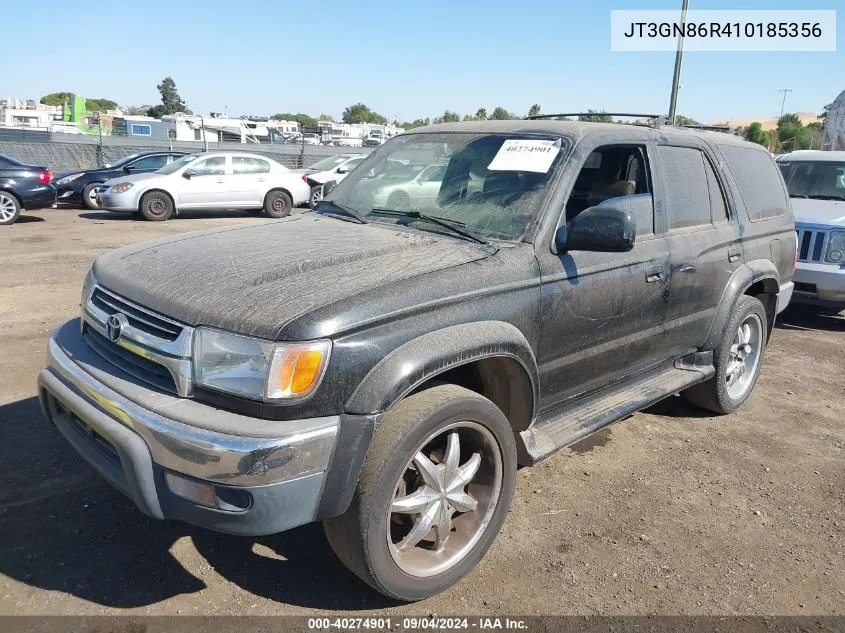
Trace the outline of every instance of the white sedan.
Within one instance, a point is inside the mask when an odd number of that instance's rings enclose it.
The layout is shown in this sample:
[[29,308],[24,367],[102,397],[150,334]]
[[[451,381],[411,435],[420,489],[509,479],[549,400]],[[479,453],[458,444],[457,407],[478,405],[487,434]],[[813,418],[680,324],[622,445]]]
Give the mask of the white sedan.
[[162,221],[183,210],[238,209],[261,211],[273,218],[287,217],[293,207],[308,203],[311,188],[302,178],[277,162],[264,156],[242,152],[209,152],[187,155],[152,173],[124,176],[107,181],[97,191],[97,198],[101,208],[111,211],[140,213],[149,220]]

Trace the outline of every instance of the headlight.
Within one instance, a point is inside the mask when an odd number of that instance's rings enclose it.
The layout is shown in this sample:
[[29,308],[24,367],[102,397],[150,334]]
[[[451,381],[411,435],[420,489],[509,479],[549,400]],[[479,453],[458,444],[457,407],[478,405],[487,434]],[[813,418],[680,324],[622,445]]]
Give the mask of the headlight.
[[301,343],[278,343],[229,333],[209,328],[198,328],[195,333],[194,348],[194,378],[196,383],[224,392],[267,401],[292,400],[303,398],[313,393],[322,379],[330,355],[331,342],[326,340]]
[[61,178],[54,183],[57,185],[65,185],[81,177],[84,174],[80,173],[78,174],[74,174],[66,176]]
[[120,183],[111,186],[110,191],[113,193],[122,193],[127,191],[133,187],[133,183],[124,182]]
[[93,289],[96,284],[96,279],[93,272],[93,269],[89,269],[83,284],[81,296],[81,306],[85,306]]
[[837,264],[842,263],[845,258],[845,231],[830,231],[825,261]]

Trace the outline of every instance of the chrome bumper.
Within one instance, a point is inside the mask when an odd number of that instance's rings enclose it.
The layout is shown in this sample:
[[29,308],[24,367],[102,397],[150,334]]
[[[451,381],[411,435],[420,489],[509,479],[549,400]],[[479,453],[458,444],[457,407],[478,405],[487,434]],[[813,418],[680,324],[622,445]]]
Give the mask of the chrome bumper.
[[[100,411],[141,437],[147,446],[153,461],[164,468],[204,480],[235,486],[266,485],[325,471],[329,464],[338,430],[339,417],[330,417],[291,421],[292,431],[288,436],[270,438],[233,435],[192,427],[164,416],[126,398],[97,380],[71,359],[57,342],[58,329],[51,337],[48,348],[48,367],[39,374],[39,387],[46,390],[65,407],[99,432],[96,421],[90,414],[91,408]],[[251,419],[257,424],[266,424],[267,420]],[[245,417],[231,414],[235,418]]]

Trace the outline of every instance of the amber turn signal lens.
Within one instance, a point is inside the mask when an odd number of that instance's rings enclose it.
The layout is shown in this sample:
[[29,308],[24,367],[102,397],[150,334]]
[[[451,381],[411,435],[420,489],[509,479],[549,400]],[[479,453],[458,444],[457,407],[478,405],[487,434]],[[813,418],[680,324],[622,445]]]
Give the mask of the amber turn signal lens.
[[300,397],[309,393],[315,389],[321,379],[328,357],[330,343],[326,341],[288,346],[279,346],[274,356],[268,381],[268,398],[281,398]]

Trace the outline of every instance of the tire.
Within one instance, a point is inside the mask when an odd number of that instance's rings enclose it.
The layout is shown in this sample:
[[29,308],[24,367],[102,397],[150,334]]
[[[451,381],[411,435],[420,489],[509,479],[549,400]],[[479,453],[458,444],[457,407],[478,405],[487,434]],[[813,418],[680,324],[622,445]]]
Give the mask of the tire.
[[92,199],[94,190],[102,185],[102,183],[90,183],[84,187],[81,196],[82,205],[86,208],[92,210],[97,210],[102,208],[97,204],[96,199]]
[[21,205],[16,196],[9,192],[5,191],[0,191],[0,225],[10,225],[16,222],[20,215],[21,209]]
[[400,190],[392,192],[388,197],[386,208],[393,210],[404,211],[410,210],[411,204],[410,198],[406,192]]
[[293,204],[291,197],[285,191],[278,189],[274,189],[266,194],[263,207],[264,213],[270,217],[275,218],[281,218],[286,217],[290,214]]
[[323,192],[323,185],[316,185],[311,188],[309,197],[309,201],[308,206],[312,209],[322,200]]
[[[725,329],[722,342],[713,352],[716,374],[709,380],[689,388],[680,394],[688,401],[701,408],[720,414],[728,414],[740,408],[750,395],[759,376],[767,340],[767,316],[764,306],[757,298],[744,295],[738,300],[735,312]],[[738,367],[738,378],[735,372],[730,370]]]
[[[501,411],[488,399],[461,387],[449,384],[431,388],[407,397],[386,413],[375,433],[349,509],[341,516],[324,521],[324,529],[329,543],[337,556],[353,573],[382,594],[406,602],[421,600],[441,592],[456,583],[470,572],[490,548],[506,517],[513,494],[516,475],[516,447],[510,424]],[[408,504],[412,495],[431,494],[432,488],[422,481],[423,472],[448,476],[449,470],[462,476],[451,475],[450,495],[444,497],[435,493],[424,508],[407,508],[402,512],[393,511],[394,505],[403,496]],[[433,517],[435,527],[423,534],[424,512]],[[423,470],[417,464],[421,453],[431,459],[422,459],[435,470]],[[424,539],[415,545],[414,530],[421,537],[435,533],[435,539]],[[447,447],[454,447],[455,460],[450,460]],[[435,556],[431,548],[442,545],[442,551]],[[438,521],[446,534],[442,544]]]
[[172,216],[174,209],[173,202],[169,195],[161,191],[151,191],[142,196],[140,202],[140,212],[147,220],[154,221],[166,221]]

